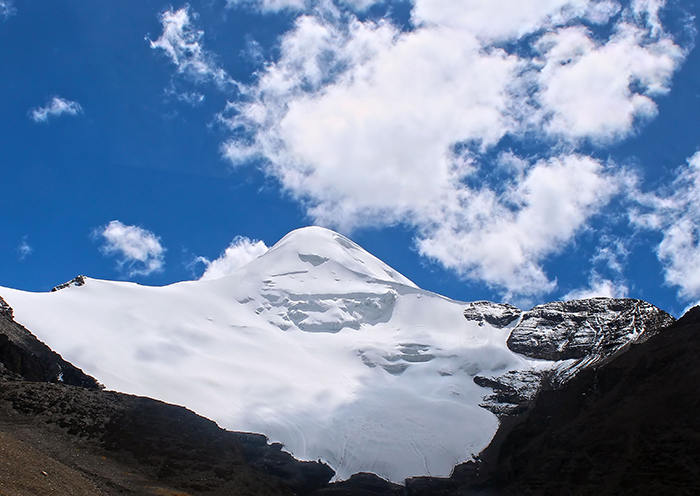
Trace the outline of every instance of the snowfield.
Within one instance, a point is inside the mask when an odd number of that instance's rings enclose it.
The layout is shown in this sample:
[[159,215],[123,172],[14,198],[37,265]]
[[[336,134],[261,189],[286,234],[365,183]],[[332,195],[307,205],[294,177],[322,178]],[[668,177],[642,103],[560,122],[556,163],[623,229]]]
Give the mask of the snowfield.
[[0,287],[0,293],[15,310],[15,318],[61,355],[114,390],[148,396],[187,407],[229,429],[263,433],[300,459],[323,459],[344,479],[359,471],[374,472],[395,482],[414,475],[448,476],[455,465],[484,449],[498,428],[498,417],[478,405],[491,390],[477,386],[472,379],[477,374],[496,376],[507,371],[542,367],[542,361],[529,360],[507,349],[506,340],[517,320],[503,328],[464,318],[465,304],[425,291],[345,237],[325,229],[314,227],[292,231],[262,256],[227,277],[215,280],[182,282],[160,288],[86,278],[86,285],[48,293],[32,293]]

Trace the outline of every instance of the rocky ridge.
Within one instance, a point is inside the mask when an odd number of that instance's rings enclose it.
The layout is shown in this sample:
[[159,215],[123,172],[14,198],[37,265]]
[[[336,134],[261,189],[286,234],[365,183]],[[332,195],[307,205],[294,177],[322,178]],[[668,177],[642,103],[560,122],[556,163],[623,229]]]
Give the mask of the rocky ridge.
[[465,304],[464,317],[469,321],[476,321],[481,327],[485,322],[500,329],[505,327],[517,320],[524,312],[513,305],[502,303],[495,303],[487,301],[476,301]]
[[64,283],[58,285],[52,288],[50,292],[54,292],[70,287],[79,287],[85,285],[86,281],[84,275],[79,275],[74,278]]
[[517,414],[525,410],[543,386],[560,387],[580,371],[609,359],[631,344],[642,342],[655,334],[657,330],[672,324],[675,319],[667,313],[649,303],[637,299],[600,297],[594,298],[554,302],[536,306],[525,313],[510,305],[481,302],[471,303],[465,312],[465,317],[470,320],[480,319],[503,328],[516,320],[506,343],[509,349],[526,357],[543,361],[541,368],[528,370],[512,370],[498,376],[475,376],[474,381],[480,386],[492,389],[493,393],[486,395],[481,405],[500,416]]

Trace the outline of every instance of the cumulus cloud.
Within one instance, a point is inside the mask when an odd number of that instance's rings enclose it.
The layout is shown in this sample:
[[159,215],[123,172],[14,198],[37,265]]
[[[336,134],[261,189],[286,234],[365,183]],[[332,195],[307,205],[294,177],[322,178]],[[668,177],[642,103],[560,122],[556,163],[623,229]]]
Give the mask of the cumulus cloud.
[[58,117],[65,114],[74,116],[82,112],[82,107],[78,102],[72,101],[56,96],[55,96],[44,106],[38,107],[31,110],[30,109],[29,116],[34,122],[46,122],[53,117]]
[[504,0],[497,2],[486,0],[467,0],[459,2],[448,0],[415,0],[412,15],[415,24],[432,26],[446,26],[470,32],[486,42],[502,41],[521,37],[532,32],[567,23],[575,19],[585,19],[597,23],[604,23],[620,9],[619,3],[612,1],[568,0],[540,0],[534,1],[512,0]]
[[[520,168],[499,171],[506,175],[502,185],[490,185],[483,180],[502,165],[484,161],[484,152],[496,147],[506,135],[517,136],[536,128],[545,140],[589,138],[602,141],[618,139],[629,133],[638,117],[655,112],[652,97],[667,91],[670,76],[682,59],[682,50],[661,32],[652,37],[650,25],[627,8],[607,39],[597,39],[584,25],[571,25],[578,19],[593,23],[608,23],[622,8],[618,3],[556,0],[541,2],[511,2],[508,8],[486,1],[448,2],[415,0],[413,11],[414,30],[402,31],[388,21],[362,21],[346,14],[303,13],[281,41],[280,57],[266,67],[244,101],[232,102],[223,117],[237,136],[224,145],[224,154],[236,164],[257,156],[266,159],[266,170],[304,204],[315,222],[348,230],[358,226],[401,222],[415,226],[419,251],[450,269],[513,293],[529,294],[552,290],[556,283],[543,272],[542,260],[563,247],[618,190],[618,179],[595,160],[570,152],[540,162],[514,157]],[[536,56],[528,58],[497,47],[496,42],[515,41],[538,31],[530,45]]]
[[657,255],[664,267],[666,283],[679,287],[679,296],[686,301],[700,299],[700,201],[700,151],[689,158],[686,165],[680,168],[668,194],[653,194],[637,195],[642,207],[634,212],[631,219],[636,225],[649,229],[657,230],[662,233],[662,239],[657,248]]
[[[253,83],[246,86],[218,117],[230,128],[232,137],[222,147],[223,154],[236,166],[254,161],[305,207],[313,222],[347,231],[357,227],[403,223],[414,228],[419,252],[466,277],[477,279],[512,295],[531,295],[554,290],[557,281],[542,268],[546,258],[563,249],[618,192],[624,179],[608,165],[577,152],[582,143],[607,144],[624,138],[657,112],[654,99],[669,91],[671,77],[686,55],[659,22],[664,0],[530,0],[461,0],[412,0],[410,27],[395,25],[390,18],[362,19],[353,13],[376,3],[370,0],[229,0],[229,5],[245,5],[265,12],[289,9],[295,17],[293,25],[280,39],[276,57],[263,63]],[[187,8],[165,13],[162,19],[176,19],[156,43],[175,61],[204,58],[200,31],[192,30]],[[492,156],[505,139],[537,141],[551,150],[546,157]],[[175,48],[184,38],[190,48],[179,53]]]
[[454,169],[455,159],[449,148],[459,141],[495,144],[511,125],[507,116],[508,84],[518,68],[516,59],[499,49],[485,54],[474,37],[454,30],[448,35],[426,29],[403,37],[391,24],[351,21],[347,26],[316,16],[301,16],[281,43],[282,57],[261,75],[252,100],[231,105],[228,123],[232,128],[250,130],[254,135],[226,143],[225,154],[234,161],[257,153],[269,160],[268,172],[278,177],[284,186],[298,197],[308,200],[309,211],[316,222],[348,228],[382,219],[392,222],[403,219],[410,211],[430,209],[462,171]]
[[587,287],[574,290],[566,294],[562,300],[583,299],[597,297],[606,297],[617,298],[626,297],[628,293],[628,289],[623,283],[615,282],[611,280],[603,278],[594,272]]
[[558,250],[576,233],[593,214],[600,210],[619,189],[620,179],[606,173],[602,164],[586,156],[569,155],[538,162],[531,167],[523,178],[498,196],[488,190],[474,191],[462,190],[459,201],[432,226],[426,227],[418,243],[421,254],[436,259],[445,266],[465,275],[504,288],[511,294],[530,294],[553,290],[556,284],[544,272],[540,262],[545,256]]
[[625,21],[615,27],[615,33],[603,43],[595,40],[587,28],[579,26],[565,27],[541,37],[536,46],[541,53],[537,98],[545,115],[545,127],[551,134],[573,139],[589,138],[599,142],[609,142],[625,136],[633,130],[635,121],[653,117],[658,110],[652,98],[669,92],[671,77],[683,57],[683,51],[669,38],[648,40],[650,30]]
[[103,241],[101,249],[104,254],[117,257],[117,263],[120,270],[124,270],[129,276],[140,275],[146,276],[162,270],[164,266],[164,257],[166,249],[161,245],[160,238],[150,231],[134,225],[126,225],[117,220],[113,220],[103,227],[94,231],[94,235]]
[[219,258],[211,261],[204,257],[197,257],[196,262],[200,262],[205,264],[206,268],[200,279],[205,280],[217,279],[232,274],[239,268],[267,252],[268,248],[263,241],[253,240],[243,236],[236,236]]
[[18,259],[21,261],[25,260],[34,251],[33,247],[28,244],[27,236],[24,236],[18,245],[17,248]]
[[179,10],[167,9],[160,14],[160,20],[163,30],[159,38],[154,41],[147,38],[152,49],[161,50],[167,55],[175,66],[178,73],[185,75],[196,81],[210,81],[222,88],[226,88],[235,83],[223,68],[217,64],[214,56],[204,49],[202,41],[204,32],[193,27],[192,21],[196,18],[196,14],[190,12],[190,7],[187,5]]

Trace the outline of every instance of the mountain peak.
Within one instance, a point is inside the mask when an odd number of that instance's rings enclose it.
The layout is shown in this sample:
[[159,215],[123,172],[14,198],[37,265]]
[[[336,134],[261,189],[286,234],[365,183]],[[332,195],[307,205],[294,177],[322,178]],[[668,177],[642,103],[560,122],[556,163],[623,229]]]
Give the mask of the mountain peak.
[[298,240],[296,239],[309,240],[311,239],[333,241],[337,237],[343,237],[342,235],[328,228],[313,225],[311,226],[307,226],[295,229],[291,231],[281,238],[275,246],[285,242],[289,242],[291,240]]
[[312,279],[319,281],[373,280],[398,284],[406,286],[417,287],[412,281],[368,252],[350,239],[332,230],[318,226],[310,226],[291,231],[275,244],[263,255],[246,266],[244,272],[258,271],[267,278],[271,277],[292,276],[307,283]]

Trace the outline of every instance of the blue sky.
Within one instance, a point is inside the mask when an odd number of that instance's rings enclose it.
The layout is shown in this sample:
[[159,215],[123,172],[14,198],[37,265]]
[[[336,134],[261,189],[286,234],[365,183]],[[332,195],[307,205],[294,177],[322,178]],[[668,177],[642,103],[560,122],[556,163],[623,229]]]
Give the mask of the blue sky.
[[677,0],[608,0],[490,1],[407,0],[399,2],[364,0],[213,0],[170,3],[147,0],[123,5],[65,0],[38,2],[0,0],[0,37],[4,45],[0,86],[0,140],[3,194],[0,198],[0,285],[42,291],[78,274],[158,285],[199,277],[224,275],[296,227],[318,224],[339,230],[425,288],[462,300],[508,300],[524,306],[550,300],[594,294],[643,298],[677,315],[700,298],[700,57],[695,47],[697,3]]

